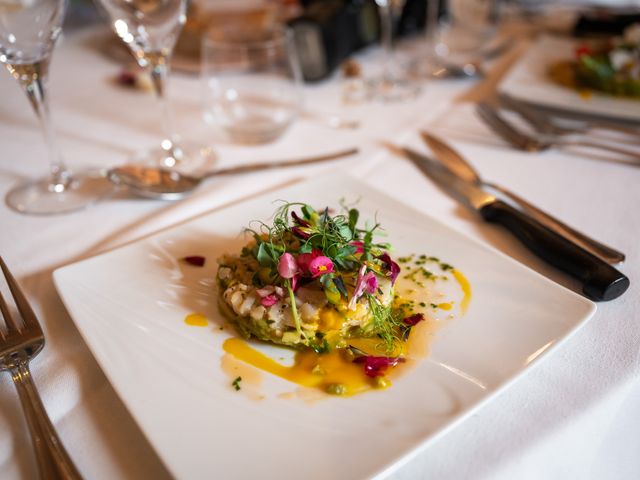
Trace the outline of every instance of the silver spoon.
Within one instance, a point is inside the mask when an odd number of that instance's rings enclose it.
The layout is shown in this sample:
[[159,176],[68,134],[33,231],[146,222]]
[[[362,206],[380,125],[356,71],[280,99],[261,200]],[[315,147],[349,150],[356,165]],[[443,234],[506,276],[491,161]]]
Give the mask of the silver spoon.
[[212,170],[199,176],[187,175],[176,170],[139,165],[126,165],[108,170],[105,176],[114,184],[120,186],[126,186],[133,194],[147,198],[167,200],[178,200],[186,196],[199,186],[204,179],[216,176],[246,173],[262,170],[291,167],[324,162],[355,154],[359,151],[356,147],[325,155],[282,162],[272,162],[256,163],[222,169]]

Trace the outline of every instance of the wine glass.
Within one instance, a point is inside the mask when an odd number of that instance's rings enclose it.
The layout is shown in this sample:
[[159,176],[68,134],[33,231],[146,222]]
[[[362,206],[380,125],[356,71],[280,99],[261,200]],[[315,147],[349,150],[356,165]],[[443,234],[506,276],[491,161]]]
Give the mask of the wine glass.
[[224,29],[212,29],[203,37],[202,50],[202,76],[204,81],[205,119],[208,123],[220,126],[234,142],[246,144],[257,144],[271,142],[280,137],[298,116],[302,101],[302,77],[292,32],[285,28],[274,27],[261,29],[236,27]]
[[403,100],[415,97],[419,91],[419,87],[409,76],[407,70],[403,68],[398,64],[393,48],[393,40],[394,20],[399,17],[407,0],[375,0],[380,12],[381,40],[383,51],[383,61],[381,74],[370,82],[372,89],[373,96],[385,101],[394,101]]
[[17,186],[8,192],[5,200],[8,206],[21,213],[38,214],[55,214],[77,210],[97,201],[112,190],[110,184],[96,172],[72,175],[65,165],[55,141],[49,111],[48,98],[46,88],[49,65],[52,51],[59,36],[66,6],[66,0],[17,0],[10,2],[0,2],[0,63],[3,63],[25,92],[39,120],[48,151],[50,166],[50,174],[47,178],[28,181]]
[[427,41],[427,60],[424,64],[436,69],[440,66],[455,65],[461,67],[472,67],[481,60],[483,50],[492,40],[495,36],[498,19],[498,2],[494,0],[427,0],[427,23],[426,27]]
[[112,28],[131,51],[140,67],[149,69],[154,92],[160,104],[164,136],[158,148],[137,156],[136,161],[168,168],[178,167],[185,169],[192,169],[203,166],[212,154],[209,149],[190,146],[181,143],[175,132],[172,112],[166,95],[170,58],[179,34],[186,20],[187,0],[97,0],[110,19]]

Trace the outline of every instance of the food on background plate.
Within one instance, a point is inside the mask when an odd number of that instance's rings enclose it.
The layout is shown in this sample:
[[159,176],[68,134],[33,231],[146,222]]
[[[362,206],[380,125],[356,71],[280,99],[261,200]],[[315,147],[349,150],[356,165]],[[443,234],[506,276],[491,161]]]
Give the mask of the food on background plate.
[[[384,388],[390,385],[387,375],[405,361],[413,332],[417,325],[431,320],[425,315],[427,304],[399,295],[396,287],[401,268],[389,253],[391,245],[375,240],[381,230],[379,223],[359,227],[359,210],[345,207],[343,213],[332,215],[328,208],[319,211],[304,203],[285,203],[276,212],[272,225],[261,224],[259,230],[249,230],[253,239],[237,254],[227,254],[220,258],[217,276],[219,305],[222,312],[233,324],[242,336],[297,349],[294,367],[283,367],[235,338],[225,342],[225,350],[243,360],[301,385],[318,388],[333,394],[350,395],[373,388]],[[423,266],[427,258],[423,255],[414,272],[408,272],[415,289],[425,285],[414,273],[427,277],[427,270]],[[429,308],[439,308],[431,302]],[[447,302],[442,308],[450,308]]]
[[615,96],[640,99],[640,24],[633,24],[625,30],[624,35],[605,42],[584,43],[576,49],[576,55],[574,60],[556,62],[549,67],[549,75],[556,83],[581,90],[588,89]]

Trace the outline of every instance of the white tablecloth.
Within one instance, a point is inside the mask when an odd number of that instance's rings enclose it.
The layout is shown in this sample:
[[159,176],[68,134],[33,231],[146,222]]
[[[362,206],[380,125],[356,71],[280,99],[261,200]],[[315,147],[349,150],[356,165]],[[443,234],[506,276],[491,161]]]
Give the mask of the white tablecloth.
[[[479,223],[407,162],[387,154],[380,141],[412,141],[418,127],[426,127],[453,143],[488,178],[505,185],[577,228],[625,251],[629,260],[621,267],[633,284],[623,298],[600,305],[594,318],[565,344],[507,390],[390,476],[395,479],[436,478],[534,478],[640,478],[640,383],[638,379],[640,244],[640,169],[590,160],[566,153],[523,154],[511,150],[480,123],[467,100],[490,92],[493,78],[483,81],[428,82],[419,98],[406,103],[345,106],[340,101],[340,83],[337,79],[307,88],[307,110],[339,114],[363,121],[357,131],[334,131],[311,120],[301,120],[273,145],[249,148],[229,145],[201,121],[199,80],[175,74],[170,89],[180,131],[192,139],[215,143],[220,166],[259,159],[300,157],[355,144],[362,148],[358,157],[338,165],[255,174],[209,182],[188,200],[172,204],[120,196],[79,213],[48,217],[23,216],[0,205],[0,252],[23,286],[46,330],[47,346],[32,364],[32,371],[52,421],[83,475],[90,479],[167,478],[167,472],[93,358],[65,310],[51,282],[54,269],[121,244],[197,214],[300,177],[311,176],[329,168],[342,169],[425,211],[455,228],[484,241],[569,288],[577,288],[570,279],[536,259],[501,229]],[[109,166],[125,161],[129,154],[155,145],[161,131],[155,104],[150,95],[115,87],[109,79],[119,68],[97,53],[87,32],[67,37],[54,53],[50,89],[52,110],[60,143],[70,166]],[[7,73],[0,75],[0,195],[21,179],[46,172],[45,151],[33,112],[13,79]],[[25,423],[9,374],[0,376],[0,478],[33,478],[37,472]]]

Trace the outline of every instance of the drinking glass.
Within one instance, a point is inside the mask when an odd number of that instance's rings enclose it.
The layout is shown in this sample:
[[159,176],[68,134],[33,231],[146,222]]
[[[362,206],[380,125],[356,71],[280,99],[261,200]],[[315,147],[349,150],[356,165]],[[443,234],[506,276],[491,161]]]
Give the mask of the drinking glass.
[[497,12],[498,6],[497,0],[427,0],[427,24],[426,28],[428,56],[432,63],[464,66],[477,61],[482,51],[493,38],[496,32],[498,16]]
[[65,166],[55,140],[50,117],[46,86],[51,53],[60,34],[67,0],[14,0],[0,2],[0,63],[3,63],[25,92],[39,120],[48,152],[50,167],[50,177],[20,184],[8,192],[5,200],[8,206],[21,213],[38,214],[54,214],[78,210],[98,200],[111,190],[109,183],[99,176],[88,173],[72,175]]
[[167,87],[170,58],[179,34],[186,20],[186,10],[187,0],[97,0],[109,18],[113,30],[129,48],[140,66],[149,70],[152,82],[153,89],[161,108],[161,117],[164,136],[158,148],[137,156],[136,161],[168,168],[177,167],[185,169],[193,169],[203,166],[211,152],[207,149],[195,147],[181,143],[175,132],[172,113],[167,96]]
[[249,144],[265,143],[277,139],[298,116],[302,103],[301,72],[291,31],[280,27],[257,29],[237,28],[211,29],[203,38],[202,50],[205,120],[222,128],[234,142]]
[[415,97],[419,91],[419,87],[410,77],[406,69],[399,66],[393,47],[393,37],[394,23],[400,15],[407,0],[375,0],[380,12],[381,40],[383,50],[382,71],[380,75],[370,81],[373,96],[384,101],[397,101]]

